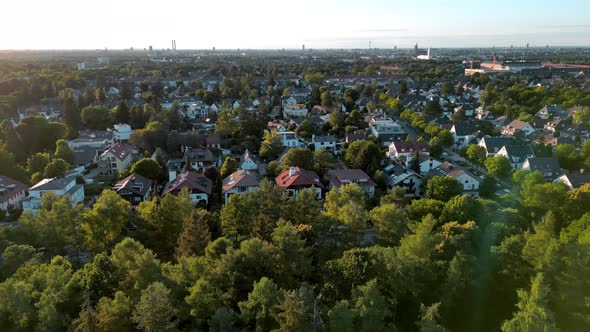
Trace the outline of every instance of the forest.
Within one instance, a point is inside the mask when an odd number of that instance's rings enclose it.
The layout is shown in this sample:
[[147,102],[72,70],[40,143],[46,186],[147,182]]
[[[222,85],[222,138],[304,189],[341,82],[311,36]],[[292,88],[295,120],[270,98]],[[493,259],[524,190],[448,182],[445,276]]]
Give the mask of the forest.
[[498,331],[587,331],[590,326],[590,281],[590,184],[569,192],[563,184],[547,183],[539,172],[517,171],[512,175],[513,191],[495,199],[474,198],[460,194],[462,187],[451,178],[432,178],[427,185],[425,198],[409,201],[403,198],[403,191],[394,188],[374,204],[366,199],[364,191],[354,184],[327,193],[324,202],[317,201],[311,190],[287,201],[281,190],[265,181],[256,192],[233,196],[218,214],[194,208],[186,193],[151,199],[130,210],[129,204],[110,190],[104,190],[91,209],[72,207],[66,197],[45,196],[42,209],[37,215],[22,214],[19,227],[1,229],[0,330],[7,331],[196,331]]

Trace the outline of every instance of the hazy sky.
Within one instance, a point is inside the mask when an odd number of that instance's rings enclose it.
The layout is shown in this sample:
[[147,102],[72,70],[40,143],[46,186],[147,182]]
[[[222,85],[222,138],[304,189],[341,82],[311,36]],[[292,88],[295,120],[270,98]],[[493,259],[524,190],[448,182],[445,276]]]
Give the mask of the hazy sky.
[[303,43],[308,48],[367,48],[371,39],[373,48],[412,47],[416,42],[422,47],[438,47],[521,46],[528,42],[533,46],[590,46],[589,0],[500,0],[490,1],[436,0],[241,0],[158,0],[101,0],[97,1],[73,0],[3,0],[0,4],[0,49],[94,49],[107,47],[111,49],[130,48],[142,49],[152,45],[155,49],[169,48],[173,39],[177,39],[177,49],[196,48],[300,48]]

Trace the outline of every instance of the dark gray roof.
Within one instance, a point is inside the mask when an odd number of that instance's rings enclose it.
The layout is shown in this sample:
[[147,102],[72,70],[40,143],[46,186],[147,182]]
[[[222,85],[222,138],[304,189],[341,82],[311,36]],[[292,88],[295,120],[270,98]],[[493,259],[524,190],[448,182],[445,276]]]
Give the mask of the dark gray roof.
[[570,182],[573,188],[578,188],[585,184],[590,183],[590,173],[571,173],[566,175]]
[[455,132],[457,136],[464,136],[472,134],[478,131],[477,127],[476,127],[475,123],[471,122],[464,122],[462,123],[458,123],[454,124],[455,130]]
[[74,154],[74,165],[83,165],[92,163],[97,155],[97,151],[100,149],[89,147],[80,147],[73,150]]
[[123,190],[127,190],[134,193],[144,196],[151,189],[152,181],[138,174],[134,173],[125,178],[118,182],[114,185],[113,190],[118,193]]
[[529,170],[534,171],[540,171],[544,173],[549,171],[550,172],[560,172],[560,167],[559,162],[556,158],[552,157],[534,157],[527,159],[529,166]]
[[511,161],[518,162],[518,161],[523,162],[528,158],[531,158],[535,156],[534,152],[531,146],[529,145],[507,145],[505,146],[509,157],[510,157]]
[[74,180],[72,177],[67,177],[63,178],[53,178],[45,179],[39,182],[29,189],[29,191],[38,191],[59,190],[64,188],[65,187]]
[[511,145],[513,141],[513,137],[483,137],[482,139],[486,149],[488,153],[494,153],[500,150],[503,146],[507,145]]

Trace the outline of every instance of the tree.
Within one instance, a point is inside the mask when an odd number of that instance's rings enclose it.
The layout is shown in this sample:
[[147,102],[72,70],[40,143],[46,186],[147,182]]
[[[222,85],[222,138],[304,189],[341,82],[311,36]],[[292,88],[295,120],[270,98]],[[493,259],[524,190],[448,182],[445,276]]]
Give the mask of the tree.
[[199,321],[201,326],[210,317],[215,313],[216,309],[222,307],[227,298],[227,294],[225,294],[220,290],[212,285],[211,283],[204,279],[199,279],[189,290],[189,294],[186,298],[186,302],[190,307],[190,314]]
[[444,81],[441,87],[441,92],[443,95],[447,95],[454,94],[455,90],[453,83],[449,81]]
[[0,271],[0,281],[13,275],[19,267],[32,259],[37,256],[35,248],[29,245],[25,244],[20,245],[18,244],[14,244],[7,247],[2,254],[3,260]]
[[221,307],[216,310],[214,314],[208,322],[209,331],[214,332],[231,332],[236,331],[234,324],[234,314],[232,310],[226,307]]
[[429,100],[431,101],[428,101],[424,109],[425,114],[430,116],[434,116],[439,117],[442,112],[442,110],[441,106],[439,102],[434,100]]
[[84,212],[82,216],[82,230],[84,234],[84,241],[87,247],[95,253],[101,252],[107,250],[113,246],[118,239],[129,218],[130,203],[114,192],[107,189],[100,194],[91,209]]
[[558,144],[555,149],[554,153],[559,162],[560,166],[570,171],[578,170],[578,164],[579,158],[574,145],[568,144]]
[[420,160],[420,153],[421,152],[417,151],[413,154],[410,164],[410,169],[419,174],[421,173]]
[[110,109],[104,106],[89,106],[82,109],[82,118],[83,122],[88,129],[95,130],[105,130],[113,126],[114,120],[113,114]]
[[423,199],[413,200],[411,204],[405,208],[408,215],[409,219],[417,222],[421,221],[423,218],[430,214],[437,218],[440,216],[444,207],[445,203],[439,200],[434,199],[422,198]]
[[274,133],[267,133],[264,135],[264,139],[261,145],[259,152],[260,156],[264,158],[275,158],[283,150],[283,146],[279,135],[273,132]]
[[140,203],[137,209],[140,218],[148,224],[153,231],[149,233],[152,243],[152,245],[159,257],[166,258],[172,258],[177,242],[178,237],[183,230],[184,222],[193,216],[193,204],[187,192],[183,190],[177,195],[165,195],[162,199],[156,198],[150,201],[145,201]]
[[445,147],[449,147],[453,146],[454,142],[454,139],[452,134],[449,130],[445,129],[441,129],[438,133],[436,137],[440,140],[441,144]]
[[119,102],[116,108],[115,119],[117,123],[120,123],[125,124],[129,123],[130,115],[129,108],[126,102],[124,100],[129,98],[122,98]]
[[223,180],[224,179],[235,172],[238,168],[238,163],[235,159],[230,157],[226,157],[220,169],[220,176]]
[[517,304],[518,311],[514,313],[513,319],[506,321],[502,324],[502,331],[510,332],[523,331],[558,331],[554,321],[553,314],[548,305],[548,296],[550,291],[549,286],[545,283],[543,274],[539,272],[532,281],[530,291],[520,290],[517,292],[519,301]]
[[95,100],[96,100],[102,103],[103,102],[107,99],[106,98],[105,89],[103,88],[97,88],[95,91]]
[[354,311],[349,308],[349,304],[347,300],[343,300],[336,303],[328,312],[329,330],[335,332],[351,332],[355,331],[354,324]]
[[207,221],[208,215],[209,217],[207,210],[199,209],[193,212],[193,217],[185,221],[184,228],[178,240],[178,245],[176,249],[176,255],[177,259],[188,256],[200,256],[205,254],[205,249],[209,243],[211,238]]
[[377,286],[377,282],[374,278],[366,284],[355,289],[353,296],[354,302],[354,306],[359,318],[359,324],[358,326],[360,331],[383,331],[388,330],[388,325],[386,321],[391,313],[387,306],[386,299],[379,290]]
[[69,168],[69,166],[67,162],[62,159],[54,159],[53,161],[48,164],[45,168],[44,173],[44,177],[47,178],[63,178],[66,174]]
[[338,163],[333,154],[324,148],[321,148],[313,153],[314,169],[319,175],[321,178],[328,170],[335,169]]
[[369,217],[375,226],[379,233],[379,239],[384,243],[388,245],[396,245],[406,232],[408,220],[404,209],[399,207],[394,204],[382,204],[370,211]]
[[132,313],[132,306],[133,304],[130,298],[126,296],[123,292],[117,291],[112,299],[105,297],[101,298],[96,308],[96,312],[97,326],[100,332],[105,332],[109,331],[116,332],[126,332],[134,330],[133,324],[130,318]]
[[174,310],[170,302],[170,291],[162,282],[156,282],[149,285],[146,289],[142,291],[140,300],[133,311],[132,320],[136,323],[138,327],[148,332],[169,331],[175,331],[175,322],[171,321],[174,316]]
[[357,245],[360,241],[360,237],[365,227],[365,222],[367,218],[367,212],[365,209],[365,199],[366,193],[357,184],[349,184],[338,188],[334,188],[327,193],[324,204],[325,215],[341,223],[346,226],[345,237],[343,240],[347,245]]
[[479,165],[482,165],[485,161],[487,156],[487,152],[484,148],[480,146],[475,144],[470,144],[472,145],[469,145],[466,152],[467,158],[469,160]]
[[435,158],[439,158],[442,154],[444,147],[441,141],[438,137],[434,137],[429,141],[430,151],[430,155]]
[[132,173],[138,174],[147,178],[154,180],[160,177],[162,173],[162,169],[158,163],[158,162],[150,158],[143,158],[133,164],[130,171]]
[[63,117],[68,130],[68,137],[72,138],[77,136],[80,128],[81,122],[81,114],[71,97],[70,97],[65,100],[64,104]]
[[448,176],[440,177],[442,176],[434,176],[427,181],[426,190],[426,198],[429,198],[439,200],[445,202],[449,201],[453,197],[459,195],[463,192],[463,186],[455,178]]
[[278,311],[278,307],[280,300],[279,290],[272,280],[271,280],[263,276],[260,280],[254,283],[253,289],[248,295],[248,300],[237,303],[240,309],[242,318],[250,324],[255,324],[256,331],[269,331],[276,327],[277,323],[275,318]]
[[419,328],[421,332],[446,332],[447,330],[441,325],[437,322],[439,316],[439,312],[440,302],[438,302],[429,307],[425,307],[422,303],[420,310],[421,314],[421,320],[415,323]]
[[305,304],[298,290],[294,290],[288,291],[284,290],[282,302],[279,306],[280,311],[277,316],[277,320],[279,324],[279,328],[273,331],[282,332],[306,332],[312,330],[311,324],[307,319]]
[[272,242],[276,248],[276,259],[277,261],[275,275],[275,279],[279,285],[285,288],[293,289],[309,276],[312,270],[311,260],[309,258],[310,251],[305,247],[305,240],[300,238],[297,227],[283,220],[279,220],[276,227],[273,232],[272,237]]
[[50,158],[48,153],[37,153],[33,155],[28,159],[27,168],[27,170],[31,175],[37,173],[43,173],[45,168],[49,163],[50,162]]
[[460,223],[464,223],[475,220],[481,208],[477,201],[470,196],[466,195],[459,195],[451,198],[445,205],[442,212],[440,217],[440,221],[444,223],[454,221]]
[[321,104],[324,109],[329,111],[330,110],[331,110],[334,105],[334,102],[331,95],[330,96],[330,91],[324,91],[321,95]]
[[234,137],[238,133],[239,129],[239,122],[233,114],[228,111],[220,111],[217,120],[215,124],[215,131],[219,134],[224,137]]
[[63,159],[65,161],[69,164],[73,164],[74,162],[74,153],[73,151],[65,140],[61,139],[56,142],[55,158]]
[[290,167],[300,167],[306,170],[312,170],[314,167],[314,154],[309,149],[303,148],[290,148],[283,158],[282,163],[282,168],[286,169]]
[[493,197],[497,189],[497,185],[496,182],[493,177],[489,176],[485,176],[485,177],[479,187],[479,192],[480,196],[487,198],[489,198]]
[[511,175],[512,167],[508,159],[502,156],[495,156],[487,159],[484,163],[487,170],[490,175],[495,176],[506,179]]
[[355,141],[350,144],[346,150],[345,157],[346,162],[353,168],[359,168],[365,171],[370,176],[374,174],[379,169],[382,156],[379,146],[375,143],[370,141]]

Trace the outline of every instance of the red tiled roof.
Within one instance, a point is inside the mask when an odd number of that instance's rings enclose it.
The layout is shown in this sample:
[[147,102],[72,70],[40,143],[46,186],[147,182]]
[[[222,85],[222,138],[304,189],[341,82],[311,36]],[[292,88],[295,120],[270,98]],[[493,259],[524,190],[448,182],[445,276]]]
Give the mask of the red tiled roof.
[[130,152],[124,145],[120,143],[116,143],[105,150],[101,155],[101,157],[105,157],[108,153],[112,153],[115,157],[122,161],[126,159],[130,154]]
[[291,167],[278,175],[275,180],[278,186],[283,188],[296,187],[309,187],[314,186],[318,187],[323,188],[318,175],[312,171],[308,171],[304,170],[299,167]]

